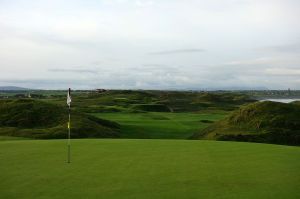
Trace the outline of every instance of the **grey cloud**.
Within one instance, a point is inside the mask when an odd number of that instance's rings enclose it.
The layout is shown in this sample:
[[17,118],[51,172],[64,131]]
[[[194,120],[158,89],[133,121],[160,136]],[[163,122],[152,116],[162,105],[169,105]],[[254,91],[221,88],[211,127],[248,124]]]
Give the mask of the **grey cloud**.
[[300,75],[300,69],[286,68],[268,68],[265,70],[265,74],[269,75],[278,76],[284,76],[286,77],[295,76],[299,77]]
[[154,75],[156,78],[160,76],[180,75],[184,75],[184,71],[181,71],[181,67],[176,66],[172,66],[156,64],[145,64],[141,67],[132,67],[127,69],[129,73],[141,75],[142,74]]
[[[86,88],[104,87],[113,88],[154,88],[167,89],[172,87],[180,89],[193,87],[198,88],[239,85],[250,86],[262,85],[271,88],[300,88],[299,75],[300,62],[299,17],[299,1],[293,0],[276,0],[271,6],[268,1],[250,0],[229,0],[221,3],[217,0],[205,1],[201,0],[183,1],[178,0],[170,1],[153,1],[153,7],[136,8],[135,1],[121,0],[94,1],[90,4],[86,4],[84,0],[77,0],[72,3],[47,0],[37,6],[35,1],[8,1],[4,3],[0,1],[0,33],[0,83],[26,87],[59,88],[71,87]],[[152,4],[150,0],[141,0],[138,4],[143,5]],[[11,82],[4,82],[3,78],[10,78]],[[34,79],[45,77],[45,81]]]
[[[260,69],[260,70],[250,67],[242,71],[236,71],[236,66],[231,67],[229,66],[225,67],[222,65],[216,65],[214,66],[200,67],[196,70],[191,70],[177,69],[181,71],[173,73],[167,70],[165,71],[146,71],[130,69],[117,70],[109,70],[104,73],[106,74],[98,74],[84,79],[72,77],[70,75],[70,79],[61,78],[53,79],[19,79],[1,80],[0,84],[6,83],[5,84],[28,87],[31,88],[49,88],[49,84],[51,89],[64,89],[70,87],[77,89],[91,89],[95,88],[120,89],[191,89],[222,88],[231,88],[239,86],[241,88],[256,88],[260,87],[275,88],[284,88],[286,87],[295,88],[299,87],[299,82],[297,82],[297,76],[290,76],[287,74],[281,76],[277,75],[281,72],[277,69],[270,70]],[[287,76],[289,76],[289,80],[285,80]],[[114,77],[114,81],[110,80]]]
[[281,45],[265,47],[258,50],[260,50],[269,52],[273,52],[290,53],[299,53],[300,51],[300,43],[294,43],[296,44],[291,44]]
[[88,39],[76,39],[66,38],[58,34],[40,31],[36,31],[28,29],[21,28],[16,26],[4,24],[0,22],[0,36],[3,38],[13,37],[19,39],[21,39],[32,42],[45,45],[45,44],[50,45],[50,44],[55,45],[60,45],[79,48],[88,49],[96,48],[100,46],[107,46],[109,42],[101,41],[96,41],[94,40],[92,41]]
[[189,53],[196,53],[205,52],[205,50],[203,49],[195,48],[192,48],[188,49],[181,49],[169,50],[163,51],[151,52],[147,54],[154,55],[165,55],[174,54]]
[[143,66],[148,67],[168,67],[168,65],[162,64],[143,64]]
[[83,69],[48,69],[49,72],[63,72],[70,73],[68,72],[73,73],[94,73],[92,74],[97,73],[99,72],[97,70]]

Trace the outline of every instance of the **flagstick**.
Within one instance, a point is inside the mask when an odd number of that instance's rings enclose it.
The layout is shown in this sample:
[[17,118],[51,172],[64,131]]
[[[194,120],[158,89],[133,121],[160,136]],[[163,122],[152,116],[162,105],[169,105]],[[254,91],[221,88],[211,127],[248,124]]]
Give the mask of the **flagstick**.
[[71,160],[71,123],[70,125],[71,119],[71,115],[70,117],[71,111],[71,90],[69,87],[68,92],[67,98],[68,110],[68,116],[69,116],[68,120],[69,118],[68,123],[68,145],[67,143],[68,147],[68,152],[67,163],[70,163],[71,162],[70,158]]
[[68,131],[68,163],[70,163],[70,160],[71,156],[70,158],[71,154],[71,146],[70,143],[71,145],[70,141],[71,143],[70,137],[71,139],[70,132],[70,104],[69,106],[69,116]]

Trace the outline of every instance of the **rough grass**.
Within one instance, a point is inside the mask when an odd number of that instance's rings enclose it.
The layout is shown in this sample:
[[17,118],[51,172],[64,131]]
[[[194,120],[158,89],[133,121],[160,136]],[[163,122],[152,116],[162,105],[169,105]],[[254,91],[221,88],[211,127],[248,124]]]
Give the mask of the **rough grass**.
[[0,141],[0,198],[8,199],[13,198],[23,199],[27,198],[58,199],[78,198],[135,199],[197,199],[201,198],[210,199],[242,199],[264,199],[268,198],[293,199],[300,198],[300,147],[295,147],[264,144],[207,141],[159,140],[72,140],[72,164],[66,164],[66,140]]
[[215,111],[216,112],[198,113],[167,113],[163,112],[139,113],[103,113],[93,114],[94,116],[118,122],[121,126],[120,133],[121,137],[126,138],[155,138],[162,139],[166,138],[171,139],[185,139],[190,137],[194,133],[204,128],[210,124],[205,121],[215,121],[224,118],[227,113]]
[[221,121],[219,121],[211,125],[192,136],[195,138],[202,138],[226,140],[261,142],[294,145],[300,145],[300,107],[295,103],[290,103],[288,104],[276,102],[265,101],[263,102],[258,102],[246,105],[237,110]]
[[[62,106],[45,102],[44,101],[28,99],[20,99],[16,100],[0,100],[0,135],[5,136],[15,136],[33,138],[47,138],[45,139],[54,138],[65,138],[66,136],[68,116],[68,110],[66,106]],[[118,137],[119,131],[118,133],[119,124],[114,122],[105,120],[81,113],[72,111],[71,124],[72,136],[77,138],[96,137]]]
[[[73,101],[72,105],[76,110],[89,113],[112,112],[130,112],[135,110],[139,111],[180,112],[195,112],[201,110],[235,110],[239,105],[256,101],[252,99],[247,95],[238,93],[225,92],[227,93],[210,92],[177,91],[160,91],[116,90],[111,90],[103,93],[79,93],[73,96]],[[65,94],[64,96],[44,99],[45,101],[65,105]]]

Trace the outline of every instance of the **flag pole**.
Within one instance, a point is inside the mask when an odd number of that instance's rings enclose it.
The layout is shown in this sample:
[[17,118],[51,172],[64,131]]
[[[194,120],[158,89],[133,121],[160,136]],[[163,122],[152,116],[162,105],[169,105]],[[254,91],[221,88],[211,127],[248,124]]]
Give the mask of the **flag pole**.
[[68,142],[67,147],[68,145],[68,150],[67,163],[70,163],[71,161],[71,132],[70,127],[71,129],[70,125],[71,126],[70,124],[71,120],[71,90],[69,87],[67,99],[68,109]]
[[70,141],[71,143],[70,137],[71,139],[70,132],[70,105],[69,107],[69,116],[68,131],[68,163],[70,163],[70,160],[71,156],[70,158],[71,154],[71,145]]

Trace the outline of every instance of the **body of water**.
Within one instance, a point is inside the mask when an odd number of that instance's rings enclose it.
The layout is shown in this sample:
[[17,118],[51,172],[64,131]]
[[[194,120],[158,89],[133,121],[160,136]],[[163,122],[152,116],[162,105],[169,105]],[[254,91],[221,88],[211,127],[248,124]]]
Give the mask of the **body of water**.
[[284,98],[278,99],[280,98],[277,99],[273,98],[275,99],[269,98],[271,99],[263,99],[259,101],[271,101],[285,103],[289,103],[295,101],[300,101],[300,99],[290,99],[286,98],[282,99]]

